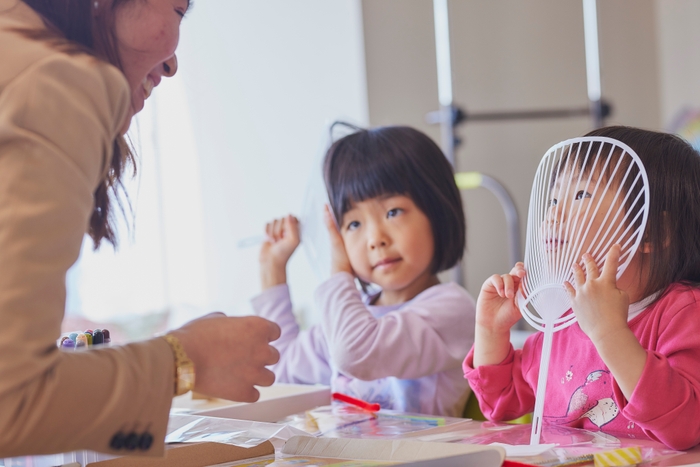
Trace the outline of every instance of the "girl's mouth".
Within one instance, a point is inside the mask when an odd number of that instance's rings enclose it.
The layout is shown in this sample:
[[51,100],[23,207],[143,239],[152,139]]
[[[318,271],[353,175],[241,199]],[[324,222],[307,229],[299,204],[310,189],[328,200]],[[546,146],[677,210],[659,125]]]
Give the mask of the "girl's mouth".
[[556,238],[548,238],[544,240],[545,248],[545,250],[548,251],[554,250],[568,243],[568,241],[562,239]]
[[387,268],[401,261],[401,258],[388,258],[380,261],[376,263],[372,266],[372,269],[383,268]]

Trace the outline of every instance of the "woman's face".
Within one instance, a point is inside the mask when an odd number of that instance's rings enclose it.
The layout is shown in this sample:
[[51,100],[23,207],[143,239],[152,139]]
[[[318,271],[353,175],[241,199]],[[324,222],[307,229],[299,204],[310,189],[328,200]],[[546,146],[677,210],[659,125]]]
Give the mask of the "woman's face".
[[127,130],[132,116],[143,109],[145,100],[149,97],[154,87],[158,85],[163,77],[173,76],[177,70],[175,51],[178,44],[180,23],[190,5],[190,0],[129,0],[118,5],[115,14],[115,26],[119,53],[123,69],[131,90],[131,112],[122,132]]

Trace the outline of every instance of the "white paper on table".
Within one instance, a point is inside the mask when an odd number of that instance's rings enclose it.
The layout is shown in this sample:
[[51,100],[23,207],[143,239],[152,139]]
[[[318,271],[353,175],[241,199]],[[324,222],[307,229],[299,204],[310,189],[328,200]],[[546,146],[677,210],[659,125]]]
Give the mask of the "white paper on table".
[[536,456],[558,445],[556,443],[532,445],[512,445],[501,443],[492,443],[489,445],[503,447],[506,451],[506,457],[517,457]]

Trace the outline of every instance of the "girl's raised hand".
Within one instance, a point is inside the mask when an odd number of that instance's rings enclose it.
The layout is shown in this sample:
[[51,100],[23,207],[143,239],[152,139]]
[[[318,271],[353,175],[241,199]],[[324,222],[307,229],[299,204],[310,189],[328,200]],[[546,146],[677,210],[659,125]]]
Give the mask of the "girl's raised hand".
[[477,300],[473,364],[474,368],[485,365],[492,365],[501,363],[507,356],[510,349],[510,329],[519,319],[521,315],[516,302],[517,291],[526,273],[523,263],[518,262],[508,274],[491,276],[483,284]]
[[261,268],[261,278],[263,290],[286,282],[286,266],[289,259],[300,243],[299,228],[299,220],[293,216],[289,215],[283,218],[274,220],[266,224],[265,231],[267,238],[263,244],[260,251],[259,260]]
[[629,299],[627,293],[617,288],[616,276],[621,252],[621,246],[616,244],[608,252],[601,272],[600,272],[591,254],[584,254],[582,258],[586,269],[585,274],[580,264],[574,264],[573,273],[576,289],[567,281],[564,285],[572,302],[572,307],[580,327],[589,338],[595,343],[608,335],[621,329],[628,329],[627,322]]
[[516,294],[522,280],[526,273],[523,262],[518,262],[508,274],[490,276],[483,284],[477,300],[476,324],[491,333],[509,333],[512,326],[520,319],[521,315],[516,302]]
[[334,274],[338,272],[346,272],[355,275],[345,248],[343,239],[339,231],[332,214],[329,206],[326,204],[324,212],[324,218],[330,239],[331,249],[331,274]]

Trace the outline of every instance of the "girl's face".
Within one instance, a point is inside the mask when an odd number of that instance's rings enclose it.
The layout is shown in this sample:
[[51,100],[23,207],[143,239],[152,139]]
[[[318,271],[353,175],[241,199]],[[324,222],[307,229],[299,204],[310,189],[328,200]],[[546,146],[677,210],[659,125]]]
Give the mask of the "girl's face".
[[609,239],[619,238],[625,230],[622,220],[624,216],[624,208],[621,202],[625,195],[615,196],[618,191],[614,181],[606,190],[607,180],[602,180],[598,184],[597,177],[574,174],[570,177],[569,172],[563,172],[552,188],[546,217],[542,227],[545,248],[551,257],[566,253],[576,245],[582,245],[579,255],[589,253],[598,258],[608,252],[592,251],[598,244],[606,245]]
[[434,242],[430,220],[414,203],[410,197],[399,195],[390,196],[374,198],[353,204],[352,208],[344,214],[340,229],[352,268],[361,280],[379,285],[382,289],[382,304],[401,303],[411,299],[416,295],[436,283],[437,277],[429,271],[434,254]]
[[[589,177],[587,173],[579,178],[578,173],[570,177],[568,172],[564,172],[554,184],[547,214],[541,228],[543,241],[550,261],[565,261],[565,255],[577,253],[576,262],[581,263],[581,256],[585,253],[590,253],[595,259],[604,258],[614,243],[624,246],[634,233],[634,228],[629,226],[629,222],[623,202],[626,193],[620,191],[615,179],[608,185],[608,179],[602,179],[599,184],[596,175]],[[629,293],[631,302],[645,298],[640,296],[643,280],[641,253],[636,253],[625,271],[618,281],[618,288]],[[581,244],[580,250],[574,247]]]
[[180,23],[190,4],[190,0],[130,0],[118,6],[115,13],[115,25],[118,48],[123,70],[131,90],[131,112],[122,132],[127,130],[131,117],[143,109],[145,100],[149,97],[154,87],[160,83],[162,77],[172,77],[178,69],[175,51],[178,44]]

